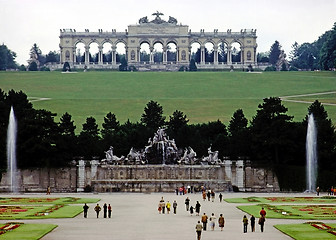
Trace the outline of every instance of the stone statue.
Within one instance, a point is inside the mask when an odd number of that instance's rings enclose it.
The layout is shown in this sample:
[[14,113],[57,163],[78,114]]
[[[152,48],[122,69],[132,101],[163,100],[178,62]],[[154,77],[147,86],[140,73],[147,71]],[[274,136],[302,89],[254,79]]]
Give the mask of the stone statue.
[[168,23],[175,24],[177,24],[177,19],[173,17],[169,16],[169,18]]
[[152,15],[156,15],[156,18],[150,22],[152,23],[159,24],[165,23],[167,22],[163,20],[159,17],[162,15],[164,15],[164,14],[159,12],[158,10],[157,12],[152,14]]
[[113,148],[114,147],[110,146],[109,150],[105,152],[106,156],[106,160],[108,161],[112,161],[113,159]]
[[143,17],[139,19],[139,24],[148,23],[148,19],[147,16],[145,17]]
[[202,160],[202,164],[217,164],[221,163],[221,161],[218,157],[218,151],[214,151],[214,153],[211,149],[211,144],[210,147],[208,149],[208,154],[210,154],[206,157],[203,157]]

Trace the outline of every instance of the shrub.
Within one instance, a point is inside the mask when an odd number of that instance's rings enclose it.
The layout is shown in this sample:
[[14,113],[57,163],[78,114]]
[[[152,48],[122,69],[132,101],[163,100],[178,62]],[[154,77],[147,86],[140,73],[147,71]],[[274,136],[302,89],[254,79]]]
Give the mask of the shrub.
[[276,71],[276,68],[273,66],[270,66],[266,67],[264,71]]
[[71,70],[69,62],[65,62],[63,66],[63,67],[62,71],[65,72],[70,72]]

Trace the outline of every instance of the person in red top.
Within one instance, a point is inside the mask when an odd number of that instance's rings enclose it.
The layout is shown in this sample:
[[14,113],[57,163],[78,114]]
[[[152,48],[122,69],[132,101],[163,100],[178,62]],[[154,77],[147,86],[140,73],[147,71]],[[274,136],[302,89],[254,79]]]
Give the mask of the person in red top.
[[266,212],[262,206],[262,208],[260,212],[261,217],[265,217],[266,216]]

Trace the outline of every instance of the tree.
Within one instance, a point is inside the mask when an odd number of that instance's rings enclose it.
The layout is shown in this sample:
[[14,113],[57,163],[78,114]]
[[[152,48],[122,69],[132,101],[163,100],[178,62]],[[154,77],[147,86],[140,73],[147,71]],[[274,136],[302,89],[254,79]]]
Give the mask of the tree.
[[183,127],[185,127],[189,121],[184,113],[178,110],[175,110],[172,116],[169,117],[170,119],[167,125],[168,125],[168,129],[172,129],[170,130],[176,133]]
[[15,61],[16,55],[16,53],[8,49],[6,45],[2,44],[1,46],[0,44],[0,70],[12,69],[16,69],[17,67],[17,65]]
[[82,131],[80,132],[79,139],[78,153],[88,159],[89,159],[95,156],[100,156],[98,155],[102,154],[100,143],[100,139],[98,126],[96,122],[96,119],[92,117],[88,117],[83,125]]
[[189,71],[197,71],[197,67],[194,59],[191,59],[190,62],[189,67]]
[[273,65],[276,65],[277,62],[281,53],[281,46],[279,42],[278,41],[274,41],[276,42],[271,46],[270,51],[269,59],[269,63]]
[[75,127],[74,122],[71,118],[73,117],[67,112],[63,114],[63,115],[60,119],[59,127],[61,135],[71,136],[75,136],[75,132],[76,126]]
[[30,50],[30,59],[28,61],[29,65],[31,65],[33,61],[34,62],[35,62],[37,66],[38,69],[40,67],[38,66],[45,64],[41,62],[42,52],[39,47],[38,47],[36,43],[35,42]]
[[56,51],[50,51],[46,56],[46,63],[51,62],[49,63],[54,63],[59,62],[60,57],[59,54],[56,53]]
[[315,48],[313,44],[308,43],[304,43],[300,46],[296,41],[292,46],[293,50],[290,53],[290,62],[293,68],[294,67],[295,67],[299,69],[309,69],[313,70],[316,66],[318,61],[316,61],[318,53]]
[[36,62],[31,62],[29,65],[28,70],[31,71],[38,71],[38,67]]
[[225,43],[223,42],[222,41],[219,45],[218,50],[218,56],[219,54],[218,61],[221,62],[227,62],[227,48]]
[[291,140],[288,136],[290,133],[290,121],[294,118],[291,116],[289,116],[285,113],[289,110],[284,106],[282,104],[280,98],[276,97],[272,97],[263,99],[263,104],[259,104],[256,116],[254,116],[251,125],[251,133],[253,137],[252,148],[255,155],[256,160],[267,160],[277,164],[280,163],[280,160],[284,160],[286,152],[285,149],[292,144]]
[[119,66],[119,71],[127,71],[128,69],[128,64],[125,57],[124,56],[121,60],[121,64]]
[[257,62],[262,63],[268,63],[269,61],[269,52],[261,52],[257,54]]
[[141,123],[145,125],[147,127],[154,131],[156,131],[159,127],[163,127],[165,124],[165,117],[161,115],[163,115],[163,109],[161,105],[160,105],[156,102],[152,100],[149,102],[148,102],[141,117]]
[[115,115],[110,112],[104,118],[104,122],[102,125],[103,129],[101,131],[103,139],[104,138],[109,137],[107,136],[111,136],[120,129],[120,124]]
[[237,109],[234,113],[230,121],[228,126],[230,143],[229,145],[230,147],[230,154],[232,157],[243,156],[249,156],[250,150],[249,151],[250,145],[250,139],[248,126],[248,121],[244,114],[242,109]]
[[65,72],[70,72],[71,70],[69,62],[65,62],[63,66],[63,67],[62,71]]
[[320,51],[320,57],[321,55],[320,62],[322,69],[326,70],[334,68],[336,68],[336,22],[335,22],[332,30],[327,33],[327,38],[325,42],[324,42]]

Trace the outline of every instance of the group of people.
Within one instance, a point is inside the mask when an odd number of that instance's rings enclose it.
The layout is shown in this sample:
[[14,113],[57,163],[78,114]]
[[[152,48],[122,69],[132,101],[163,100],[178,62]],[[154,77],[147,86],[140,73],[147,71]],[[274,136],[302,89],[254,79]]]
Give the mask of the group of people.
[[[201,217],[201,220],[197,223],[195,228],[196,228],[197,239],[200,240],[201,238],[202,229],[204,231],[208,230],[207,229],[207,225],[209,219],[211,230],[214,231],[216,223],[216,219],[217,219],[214,213],[213,212],[209,218],[206,214],[205,212]],[[220,227],[221,231],[223,231],[225,220],[223,214],[220,214],[220,215],[218,219],[218,226]]]
[[[260,214],[260,219],[259,217],[258,224],[260,225],[260,229],[262,233],[264,230],[264,226],[266,214],[266,212],[264,208],[262,208],[259,214]],[[242,223],[243,221],[243,232],[246,233],[247,233],[247,229],[249,222],[249,221],[245,214],[243,217]],[[251,215],[250,219],[251,227],[251,232],[255,232],[255,219],[254,215]]]
[[[204,188],[204,190],[202,190],[202,197],[204,202],[207,198],[209,202],[210,200],[210,198],[213,203],[215,199],[215,194],[214,190],[209,189],[207,192]],[[221,193],[219,195],[219,201],[222,202],[222,197],[223,197]]]
[[[94,208],[94,210],[96,213],[97,218],[99,218],[100,211],[103,209],[104,218],[111,218],[112,214],[112,208],[110,204],[107,205],[105,202],[102,209],[98,203]],[[88,218],[87,217],[89,206],[85,203],[83,207],[84,218]]]
[[169,214],[171,210],[171,206],[173,209],[174,214],[178,213],[177,212],[177,203],[175,199],[172,205],[168,200],[166,204],[165,202],[163,196],[159,202],[158,206],[158,210],[159,214],[165,214],[166,211],[168,215]]

